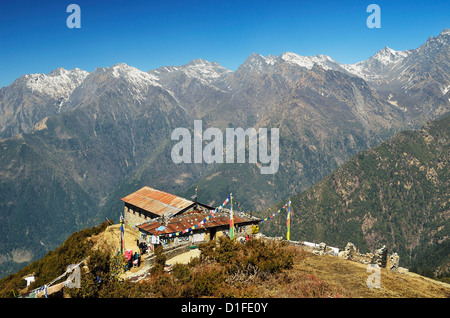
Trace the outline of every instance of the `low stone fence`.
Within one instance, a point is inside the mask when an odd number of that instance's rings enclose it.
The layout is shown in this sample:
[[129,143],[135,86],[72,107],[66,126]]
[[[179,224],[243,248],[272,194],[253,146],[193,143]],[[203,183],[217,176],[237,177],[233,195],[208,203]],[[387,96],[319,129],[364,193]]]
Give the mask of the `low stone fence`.
[[356,248],[353,243],[348,242],[344,251],[340,252],[338,256],[343,258],[357,261],[364,264],[375,264],[382,268],[387,268],[393,271],[398,271],[399,267],[399,257],[397,253],[394,253],[388,256],[388,248],[384,245],[373,253],[368,253],[364,254],[358,253]]
[[[330,255],[339,257],[350,260],[356,261],[366,265],[371,264],[375,264],[382,268],[387,268],[393,271],[397,271],[400,269],[399,264],[399,257],[397,253],[394,253],[388,256],[388,248],[384,245],[373,253],[360,254],[354,244],[350,242],[346,245],[345,249],[341,251],[337,248],[328,246],[322,242],[318,244],[304,241],[285,241],[290,244],[300,246],[305,250],[315,254],[316,255]],[[262,234],[258,234],[257,237],[262,239],[283,241],[283,237],[268,237]],[[401,267],[402,271],[406,271],[408,270]]]

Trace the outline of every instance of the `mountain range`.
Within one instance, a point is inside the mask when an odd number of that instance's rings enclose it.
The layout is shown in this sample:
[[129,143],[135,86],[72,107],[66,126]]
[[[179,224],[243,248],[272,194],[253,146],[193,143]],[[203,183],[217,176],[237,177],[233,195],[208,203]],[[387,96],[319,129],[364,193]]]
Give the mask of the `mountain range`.
[[[88,72],[79,69],[67,70],[60,68],[48,74],[29,74],[0,89],[0,222],[2,241],[0,249],[0,275],[7,274],[52,250],[74,231],[103,221],[105,217],[117,218],[122,210],[119,199],[146,184],[188,198],[194,194],[197,184],[199,200],[217,206],[231,191],[243,207],[260,211],[294,194],[305,191],[359,152],[374,147],[402,130],[419,128],[426,120],[435,119],[448,111],[450,103],[449,54],[449,30],[445,29],[437,36],[431,37],[417,49],[399,52],[385,47],[367,60],[351,65],[340,64],[327,56],[304,57],[287,51],[279,56],[251,54],[236,71],[231,71],[214,62],[198,59],[181,66],[167,66],[146,72],[122,63]],[[228,128],[275,127],[280,129],[280,169],[275,175],[260,175],[260,163],[210,164],[203,163],[173,164],[170,154],[174,143],[169,137],[175,128],[182,127],[192,130],[194,119],[202,119],[204,127]]]

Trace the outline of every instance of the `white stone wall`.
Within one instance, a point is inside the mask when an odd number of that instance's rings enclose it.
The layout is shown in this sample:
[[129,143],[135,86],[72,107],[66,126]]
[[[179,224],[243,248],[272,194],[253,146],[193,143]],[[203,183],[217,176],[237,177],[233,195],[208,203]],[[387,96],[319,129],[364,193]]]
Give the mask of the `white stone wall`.
[[137,224],[141,224],[147,222],[151,220],[151,218],[137,211],[134,211],[130,208],[129,210],[125,205],[124,210],[124,218],[125,224],[128,224],[132,226],[136,226]]

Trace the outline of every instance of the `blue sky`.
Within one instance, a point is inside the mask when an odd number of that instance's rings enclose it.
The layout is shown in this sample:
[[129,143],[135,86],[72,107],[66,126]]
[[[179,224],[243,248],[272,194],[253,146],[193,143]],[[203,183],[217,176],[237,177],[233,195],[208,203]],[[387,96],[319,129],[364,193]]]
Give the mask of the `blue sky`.
[[[106,67],[122,62],[146,71],[168,65],[182,65],[197,57],[216,62],[234,71],[252,53],[279,55],[288,51],[303,55],[325,54],[342,63],[354,63],[366,59],[387,45],[396,51],[417,48],[430,36],[436,36],[445,28],[450,28],[450,1],[379,0],[287,1],[249,1],[241,0],[214,1],[122,0],[96,1],[73,0],[43,1],[1,0],[0,5],[0,86],[6,86],[22,75],[32,73],[47,73],[59,67],[70,69],[77,67],[90,72],[97,67]],[[366,25],[367,14],[366,9],[373,2],[381,7],[381,29],[369,29]],[[73,2],[81,7],[81,29],[69,29],[66,24],[67,14],[66,9]]]

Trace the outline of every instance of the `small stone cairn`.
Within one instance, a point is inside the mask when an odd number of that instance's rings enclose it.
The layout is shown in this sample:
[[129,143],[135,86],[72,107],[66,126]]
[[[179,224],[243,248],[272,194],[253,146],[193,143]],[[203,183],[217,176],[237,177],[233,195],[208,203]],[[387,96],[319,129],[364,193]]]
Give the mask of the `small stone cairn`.
[[380,267],[382,268],[386,268],[387,262],[388,251],[385,245],[383,245],[380,249],[376,250],[376,251],[373,257],[372,256],[371,264],[376,264]]
[[354,259],[357,254],[356,248],[353,243],[349,242],[348,242],[346,246],[344,251],[339,252],[338,256],[345,259],[354,260]]

